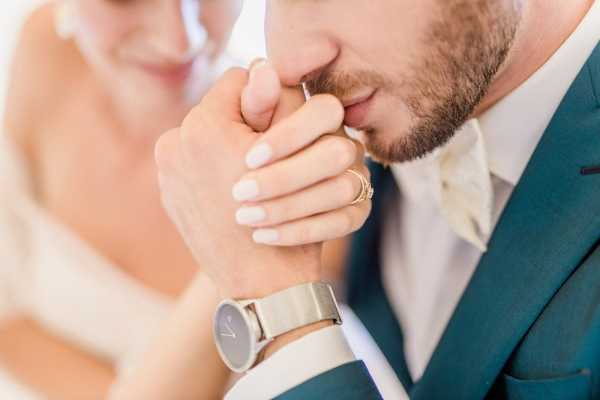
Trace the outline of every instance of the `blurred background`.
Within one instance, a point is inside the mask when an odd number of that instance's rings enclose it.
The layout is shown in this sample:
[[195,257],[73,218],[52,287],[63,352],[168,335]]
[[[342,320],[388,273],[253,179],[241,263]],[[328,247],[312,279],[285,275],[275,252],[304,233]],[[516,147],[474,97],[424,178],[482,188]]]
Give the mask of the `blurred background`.
[[[245,63],[265,54],[263,26],[264,14],[264,0],[245,0],[242,13],[233,32],[229,47],[229,52],[233,58]],[[4,95],[6,90],[7,74],[11,59],[11,55],[21,25],[24,19],[31,10],[47,0],[5,0],[0,3],[0,110],[4,110]]]
[[[5,0],[0,2],[0,117],[2,117],[5,109],[5,97],[9,78],[8,74],[12,63],[12,58],[22,24],[33,10],[47,1],[43,0]],[[240,17],[237,22],[228,46],[227,57],[237,64],[245,65],[256,57],[264,56],[265,50],[263,29],[264,21],[264,0],[244,0],[244,6]],[[38,398],[32,393],[28,393],[26,388],[15,384],[13,379],[5,375],[0,367],[0,400],[22,400]],[[5,172],[2,167],[0,162],[0,171]],[[0,226],[4,222],[0,221]]]

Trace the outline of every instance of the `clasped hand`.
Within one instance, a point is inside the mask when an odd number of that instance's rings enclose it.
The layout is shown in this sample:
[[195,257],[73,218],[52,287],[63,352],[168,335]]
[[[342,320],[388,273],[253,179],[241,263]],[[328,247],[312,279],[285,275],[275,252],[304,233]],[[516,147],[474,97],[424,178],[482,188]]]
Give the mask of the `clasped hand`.
[[329,95],[318,95],[306,100],[301,88],[282,88],[275,72],[269,64],[261,61],[249,72],[240,68],[230,69],[189,114],[181,126],[164,134],[156,144],[156,157],[163,204],[201,268],[209,275],[223,296],[241,299],[261,297],[297,284],[321,280],[321,242],[348,235],[361,227],[370,212],[371,205],[369,200],[353,205],[349,204],[361,193],[361,182],[348,168],[369,177],[361,145],[347,137],[343,131],[344,109],[338,99]]

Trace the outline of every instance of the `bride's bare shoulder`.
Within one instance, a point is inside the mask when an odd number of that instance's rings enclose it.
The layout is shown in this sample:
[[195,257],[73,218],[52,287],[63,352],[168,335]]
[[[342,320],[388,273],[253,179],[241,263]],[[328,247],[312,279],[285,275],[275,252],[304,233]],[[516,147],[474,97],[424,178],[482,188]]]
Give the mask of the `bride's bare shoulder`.
[[58,35],[55,28],[55,18],[54,3],[48,3],[33,11],[27,18],[21,29],[17,43],[13,53],[12,66],[10,72],[4,119],[4,126],[11,135],[25,136],[34,131],[39,124],[44,122],[45,116],[51,115],[52,111],[56,109],[82,72],[82,63],[73,41],[62,40]]

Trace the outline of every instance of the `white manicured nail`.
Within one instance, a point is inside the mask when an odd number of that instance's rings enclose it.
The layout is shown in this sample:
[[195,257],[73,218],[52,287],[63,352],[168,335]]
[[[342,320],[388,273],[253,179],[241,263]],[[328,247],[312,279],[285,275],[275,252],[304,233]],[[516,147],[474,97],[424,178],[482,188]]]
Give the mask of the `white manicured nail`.
[[256,243],[265,244],[271,244],[276,243],[279,239],[279,232],[274,229],[259,229],[253,232],[253,239]]
[[269,62],[265,59],[260,59],[252,64],[249,73],[250,77],[249,75],[250,81],[252,78],[259,69],[265,67],[268,63]]
[[264,165],[272,159],[273,153],[272,149],[270,145],[266,143],[261,143],[252,148],[248,153],[246,157],[246,163],[249,169],[255,169],[260,167]]
[[234,185],[232,192],[234,199],[241,202],[244,201],[251,200],[255,198],[259,195],[259,190],[257,182],[254,180],[242,180]]
[[243,225],[249,225],[261,222],[266,219],[266,211],[261,207],[243,207],[238,209],[236,213],[236,220],[238,224]]

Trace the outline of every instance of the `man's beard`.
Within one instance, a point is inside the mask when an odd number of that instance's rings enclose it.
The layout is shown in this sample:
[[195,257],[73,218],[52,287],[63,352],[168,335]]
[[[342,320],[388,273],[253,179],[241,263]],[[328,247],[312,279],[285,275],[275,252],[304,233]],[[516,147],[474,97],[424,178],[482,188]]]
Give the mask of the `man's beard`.
[[399,79],[390,79],[372,71],[346,72],[324,71],[313,80],[306,82],[307,91],[312,94],[329,93],[341,99],[363,87],[380,87],[390,93],[408,108],[411,121],[407,132],[395,132],[392,140],[374,126],[365,129],[365,145],[373,158],[384,163],[403,162],[423,157],[435,149],[444,145],[470,116],[486,94],[496,74],[506,59],[513,42],[520,19],[520,12],[516,8],[510,9],[499,0],[440,0],[441,15],[426,32],[421,59],[410,68],[411,73]]

